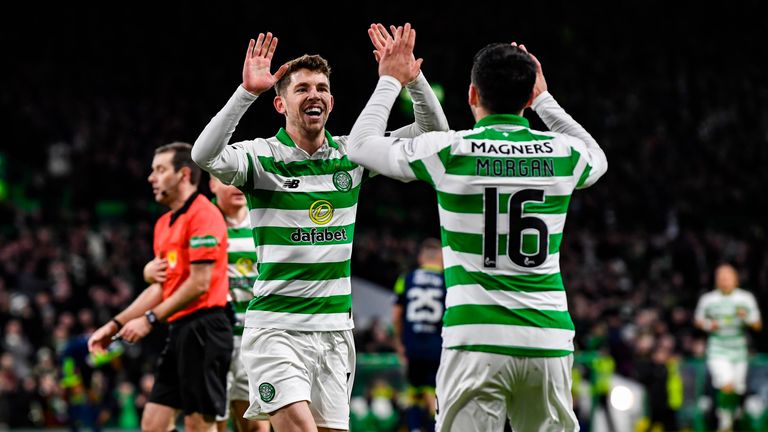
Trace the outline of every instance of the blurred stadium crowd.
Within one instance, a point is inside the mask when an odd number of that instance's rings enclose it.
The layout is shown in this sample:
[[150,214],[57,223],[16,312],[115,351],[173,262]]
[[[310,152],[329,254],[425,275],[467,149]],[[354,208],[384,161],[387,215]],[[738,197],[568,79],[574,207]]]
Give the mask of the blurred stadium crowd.
[[[612,166],[603,181],[588,194],[574,196],[561,250],[561,263],[580,350],[604,350],[615,360],[615,372],[654,386],[649,363],[704,356],[704,336],[692,327],[692,313],[700,293],[713,288],[712,271],[718,262],[731,261],[741,272],[742,286],[755,294],[764,313],[768,313],[768,248],[764,212],[768,199],[762,187],[768,160],[768,87],[759,58],[766,58],[764,25],[749,25],[760,3],[751,1],[740,11],[738,28],[730,28],[729,11],[694,22],[680,19],[684,11],[632,1],[627,12],[635,22],[656,22],[654,30],[627,25],[621,18],[607,19],[597,28],[583,21],[597,11],[563,4],[563,17],[552,16],[546,30],[523,18],[514,18],[507,29],[477,25],[460,40],[442,41],[440,22],[460,13],[470,22],[482,20],[481,13],[450,2],[441,9],[408,17],[419,31],[416,53],[425,58],[425,73],[446,90],[445,110],[454,130],[471,125],[465,95],[472,53],[484,44],[513,37],[523,40],[542,62],[553,94],[599,140]],[[223,30],[210,38],[173,23],[173,12],[161,10],[140,32],[132,32],[132,11],[117,24],[104,22],[84,11],[77,26],[68,27],[66,18],[42,20],[40,26],[65,33],[56,44],[45,44],[47,32],[31,36],[3,30],[2,45],[12,60],[0,70],[0,112],[5,124],[0,161],[0,424],[12,427],[62,426],[75,421],[135,429],[151,384],[151,371],[164,335],[157,332],[104,368],[89,367],[85,346],[86,335],[126,305],[144,287],[140,270],[151,257],[152,225],[163,210],[153,203],[146,179],[154,147],[175,140],[192,141],[237,84],[241,47],[258,31],[271,30],[280,36],[279,61],[302,53],[309,32],[263,19],[245,29],[229,27],[223,11],[208,18]],[[420,239],[439,235],[435,198],[427,186],[375,178],[361,196],[352,274],[389,287],[400,273],[412,267]],[[367,14],[357,25],[310,47],[331,59],[337,107],[327,128],[338,135],[351,127],[375,81],[375,67],[366,44]],[[274,134],[281,120],[262,99],[254,104],[234,139]],[[389,329],[377,325],[358,331],[360,352],[393,352]],[[768,352],[768,337],[752,341],[756,351]],[[183,12],[181,19],[200,20],[206,10]],[[340,47],[331,42],[342,37],[353,42]],[[396,113],[404,122],[408,113]]]

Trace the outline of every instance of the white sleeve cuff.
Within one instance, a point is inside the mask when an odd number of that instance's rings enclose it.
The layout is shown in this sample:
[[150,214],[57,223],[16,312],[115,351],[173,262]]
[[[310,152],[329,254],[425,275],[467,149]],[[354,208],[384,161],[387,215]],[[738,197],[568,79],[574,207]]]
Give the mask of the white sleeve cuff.
[[251,103],[256,100],[258,96],[246,90],[241,84],[237,88],[235,94],[239,100],[246,102]]
[[392,76],[386,75],[384,75],[380,77],[379,81],[382,82],[382,81],[397,85],[398,92],[402,87],[401,83],[397,79]]

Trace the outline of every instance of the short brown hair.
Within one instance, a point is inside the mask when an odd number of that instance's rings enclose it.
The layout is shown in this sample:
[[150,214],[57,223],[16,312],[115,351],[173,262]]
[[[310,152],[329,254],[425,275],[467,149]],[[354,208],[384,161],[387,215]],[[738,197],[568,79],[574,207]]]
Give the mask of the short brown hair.
[[175,171],[179,171],[183,167],[190,167],[190,181],[192,185],[197,186],[201,176],[201,168],[191,159],[191,153],[192,145],[182,142],[174,142],[158,147],[155,151],[155,155],[168,152],[174,152],[172,160],[172,164]]
[[286,88],[290,80],[290,76],[295,72],[302,69],[306,69],[310,71],[322,73],[330,79],[331,69],[327,61],[319,55],[310,55],[306,54],[302,56],[289,61],[287,70],[275,84],[275,90],[278,95],[282,94]]

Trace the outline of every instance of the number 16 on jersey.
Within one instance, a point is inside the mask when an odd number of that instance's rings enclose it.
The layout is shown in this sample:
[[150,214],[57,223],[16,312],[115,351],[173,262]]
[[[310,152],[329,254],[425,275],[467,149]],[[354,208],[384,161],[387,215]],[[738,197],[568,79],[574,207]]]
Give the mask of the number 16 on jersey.
[[[548,255],[549,245],[549,234],[547,225],[542,219],[532,216],[525,216],[523,210],[526,202],[544,203],[545,195],[543,190],[535,189],[524,189],[508,196],[507,214],[509,222],[506,253],[510,260],[515,264],[522,267],[530,268],[539,266],[544,263]],[[483,267],[488,268],[497,268],[499,241],[498,228],[500,200],[500,195],[497,187],[486,187],[484,191],[484,218],[483,251]],[[535,250],[526,250],[529,242],[524,241],[527,235],[529,239],[536,236]],[[507,199],[505,194],[501,194],[502,199]]]

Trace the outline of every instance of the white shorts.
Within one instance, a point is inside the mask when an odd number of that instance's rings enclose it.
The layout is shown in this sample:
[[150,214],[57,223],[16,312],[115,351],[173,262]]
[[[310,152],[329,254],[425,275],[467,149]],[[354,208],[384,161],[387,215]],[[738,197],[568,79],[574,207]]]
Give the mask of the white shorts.
[[579,425],[573,409],[571,389],[571,379],[573,356],[544,358],[517,357],[498,354],[450,349],[443,349],[437,376],[436,392],[438,404],[436,431],[441,432],[502,432],[507,419],[515,432],[561,431],[579,431]]
[[746,391],[746,385],[748,365],[746,361],[741,362],[722,358],[712,358],[707,360],[707,364],[713,387],[719,389],[727,385],[732,385],[736,394],[744,394]]
[[242,335],[241,358],[248,376],[250,406],[243,417],[255,420],[260,413],[271,413],[294,402],[307,400],[317,426],[335,429],[349,429],[350,400],[355,368],[355,349],[351,330],[314,332],[256,328],[247,328]]

